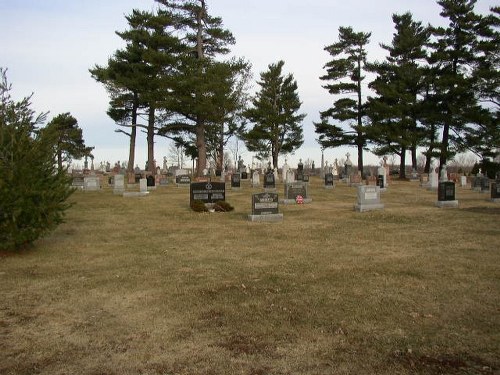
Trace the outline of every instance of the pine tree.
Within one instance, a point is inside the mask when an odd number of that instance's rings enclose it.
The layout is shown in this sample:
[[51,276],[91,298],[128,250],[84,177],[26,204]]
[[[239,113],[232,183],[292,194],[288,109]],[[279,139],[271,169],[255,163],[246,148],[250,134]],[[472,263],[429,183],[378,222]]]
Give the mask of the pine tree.
[[[319,78],[324,81],[332,81],[323,87],[328,90],[331,95],[342,95],[342,97],[336,100],[331,108],[320,113],[321,123],[315,123],[316,133],[320,134],[318,141],[323,148],[336,147],[344,145],[356,146],[358,154],[358,170],[363,172],[363,150],[367,144],[364,120],[366,116],[366,104],[363,100],[363,94],[362,85],[365,78],[363,74],[365,67],[367,54],[366,49],[370,39],[371,33],[356,32],[350,27],[339,27],[339,41],[324,48],[333,59],[325,65],[327,74]],[[343,125],[347,125],[353,130],[344,130]],[[330,119],[335,120],[334,124],[329,123]],[[355,99],[350,98],[354,95]]]
[[[154,164],[154,137],[164,121],[168,120],[170,113],[168,109],[172,96],[172,86],[178,78],[180,56],[189,52],[187,48],[177,34],[177,27],[173,15],[169,11],[159,10],[155,13],[134,10],[126,18],[130,27],[127,31],[117,33],[127,44],[126,49],[117,51],[113,58],[109,59],[107,68],[98,66],[90,70],[95,79],[105,84],[111,96],[109,115],[120,124],[131,127],[131,133],[120,131],[130,136],[129,172],[133,166],[133,150],[135,146],[136,128],[140,127],[146,130],[148,149],[148,171],[155,175],[156,171]],[[147,116],[146,124],[138,123],[139,111],[143,107]]]
[[63,171],[63,161],[70,162],[73,158],[80,159],[88,154],[88,149],[85,145],[81,128],[79,128],[77,120],[69,113],[63,113],[52,119],[42,131],[45,132],[53,132],[52,136],[56,139],[55,151],[56,151],[58,170]]
[[298,86],[292,74],[283,75],[284,61],[279,61],[278,63],[269,65],[268,70],[260,74],[261,79],[258,83],[260,90],[252,100],[253,107],[244,112],[245,117],[253,124],[253,128],[243,133],[247,150],[257,152],[266,157],[271,156],[273,161],[273,167],[278,168],[278,155],[290,153],[299,148],[303,143],[303,131],[301,123],[306,114],[298,114],[301,104],[297,91]]
[[442,127],[442,136],[440,148],[440,169],[444,166],[449,158],[453,156],[455,152],[462,151],[467,148],[467,144],[463,141],[470,125],[478,115],[481,110],[477,98],[475,88],[475,79],[471,73],[470,67],[475,65],[478,60],[477,50],[478,32],[482,18],[473,11],[476,0],[441,0],[437,3],[442,7],[441,16],[449,20],[447,28],[441,27],[433,28],[433,39],[429,46],[433,49],[428,60],[431,65],[433,77],[430,101],[433,105],[432,112],[433,121]]
[[374,152],[380,155],[396,153],[401,157],[399,178],[405,178],[406,151],[412,150],[412,167],[417,169],[417,159],[416,150],[424,135],[423,129],[418,126],[420,120],[421,104],[425,90],[425,72],[422,62],[427,57],[425,47],[429,38],[429,31],[419,22],[414,21],[410,12],[400,15],[392,15],[396,31],[391,44],[381,46],[390,53],[385,62],[369,64],[369,70],[377,73],[377,78],[369,85],[379,96],[375,98],[370,98],[368,110],[371,120],[369,131],[372,142],[378,146]]
[[191,52],[181,57],[180,78],[173,90],[173,102],[169,103],[170,107],[179,117],[164,126],[162,131],[165,135],[170,132],[187,132],[194,136],[194,140],[198,153],[197,176],[201,176],[207,164],[207,132],[211,131],[209,127],[214,126],[221,127],[213,117],[218,104],[213,93],[218,91],[218,80],[212,81],[206,78],[213,74],[218,65],[214,61],[217,56],[226,55],[229,51],[229,46],[235,43],[234,37],[229,30],[223,28],[222,18],[209,15],[207,4],[205,0],[156,0],[166,10],[172,13],[178,31],[184,35],[183,39]]
[[73,191],[70,186],[66,169],[60,170],[55,166],[57,137],[55,132],[40,132],[37,126],[45,121],[46,115],[42,114],[37,116],[31,108],[30,98],[25,98],[19,102],[13,101],[10,96],[11,87],[7,81],[5,69],[0,69],[1,80],[0,85],[0,249],[18,249],[32,243],[39,238],[55,228],[63,221],[64,211],[70,206],[66,201]]

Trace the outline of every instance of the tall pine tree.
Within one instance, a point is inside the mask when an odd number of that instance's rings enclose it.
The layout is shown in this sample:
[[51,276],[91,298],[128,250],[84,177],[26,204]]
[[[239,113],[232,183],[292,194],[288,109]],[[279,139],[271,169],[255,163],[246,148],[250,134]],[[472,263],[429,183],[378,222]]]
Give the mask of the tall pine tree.
[[299,148],[303,143],[303,132],[301,123],[306,114],[298,114],[301,104],[297,91],[298,87],[292,74],[283,75],[284,61],[279,61],[278,63],[269,65],[268,70],[261,74],[261,79],[258,83],[260,90],[252,100],[253,107],[245,111],[245,117],[253,124],[252,128],[244,133],[244,138],[247,149],[258,153],[264,157],[272,156],[273,167],[278,168],[278,155],[290,153]]
[[432,50],[428,59],[431,65],[432,81],[430,103],[432,103],[432,120],[441,127],[442,135],[440,149],[440,170],[457,151],[463,151],[467,146],[464,140],[470,124],[478,118],[481,109],[478,103],[475,87],[475,79],[472,74],[470,67],[476,65],[478,58],[477,52],[478,32],[482,17],[474,12],[475,0],[439,0],[438,3],[442,8],[440,15],[448,20],[448,27],[436,27],[432,30],[433,37],[430,44]]
[[207,164],[207,134],[209,126],[220,126],[214,119],[215,108],[218,104],[213,94],[217,91],[218,81],[206,79],[213,74],[218,65],[214,63],[215,58],[228,53],[230,45],[234,44],[235,40],[231,32],[224,28],[221,17],[214,17],[209,14],[206,0],[156,0],[166,10],[172,13],[178,31],[184,35],[183,40],[191,52],[180,59],[181,78],[173,89],[173,102],[169,103],[170,107],[179,117],[164,126],[162,131],[165,135],[170,132],[187,132],[193,135],[198,153],[197,176],[201,176]]
[[420,23],[414,21],[410,12],[400,15],[393,15],[393,20],[396,30],[391,45],[381,45],[389,53],[385,62],[369,64],[369,69],[377,74],[377,78],[369,85],[379,96],[375,98],[370,98],[368,110],[371,120],[369,131],[372,142],[378,146],[374,153],[381,155],[394,153],[400,155],[400,178],[405,178],[406,152],[411,149],[412,155],[412,167],[417,169],[417,157],[416,150],[424,135],[423,129],[418,126],[420,119],[425,82],[425,71],[422,65],[427,56],[425,48],[429,38],[429,30]]
[[[336,147],[344,145],[356,146],[358,155],[358,170],[363,172],[363,150],[367,144],[367,139],[364,121],[366,117],[366,104],[363,98],[363,84],[367,53],[366,48],[372,33],[354,32],[351,27],[339,27],[339,41],[324,48],[333,59],[325,65],[327,73],[320,80],[332,82],[323,86],[330,94],[340,98],[334,101],[333,106],[327,110],[320,113],[321,122],[315,123],[316,131],[319,135],[318,141],[323,148]],[[344,130],[345,125],[349,126],[350,130]],[[335,122],[330,124],[330,119]]]

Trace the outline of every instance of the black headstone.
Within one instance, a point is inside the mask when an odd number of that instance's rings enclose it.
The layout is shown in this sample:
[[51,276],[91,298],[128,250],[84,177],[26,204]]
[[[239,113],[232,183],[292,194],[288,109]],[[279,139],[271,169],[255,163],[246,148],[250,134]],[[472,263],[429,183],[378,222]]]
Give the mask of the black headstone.
[[328,173],[326,174],[325,175],[325,186],[333,186],[334,184],[334,177],[332,173]]
[[301,195],[304,199],[308,198],[307,189],[307,184],[306,184],[302,182],[292,182],[294,183],[289,183],[285,184],[285,199],[290,200],[296,200],[297,196]]
[[192,183],[190,186],[190,200],[191,204],[194,200],[200,200],[206,203],[214,203],[218,201],[225,201],[225,182],[208,182],[202,182]]
[[446,181],[448,182],[439,182],[438,187],[438,201],[454,201],[455,199],[455,183],[450,181]]
[[266,173],[264,177],[264,188],[273,189],[275,188],[275,177],[273,172],[271,171],[270,171]]
[[246,172],[242,172],[241,175],[241,179],[246,180],[248,179],[248,173]]
[[500,180],[499,182],[498,180],[492,183],[491,184],[491,198],[494,199],[499,199],[500,197]]
[[376,185],[379,186],[380,189],[383,189],[384,187],[384,176],[382,175],[378,175],[376,181]]
[[231,175],[231,187],[234,188],[240,188],[241,186],[241,177],[239,173],[235,173]]
[[252,215],[263,215],[278,214],[278,193],[261,193],[257,194],[252,194]]
[[152,187],[155,186],[155,177],[151,175],[149,175],[149,177],[148,175],[146,179],[147,181],[147,185],[148,187]]

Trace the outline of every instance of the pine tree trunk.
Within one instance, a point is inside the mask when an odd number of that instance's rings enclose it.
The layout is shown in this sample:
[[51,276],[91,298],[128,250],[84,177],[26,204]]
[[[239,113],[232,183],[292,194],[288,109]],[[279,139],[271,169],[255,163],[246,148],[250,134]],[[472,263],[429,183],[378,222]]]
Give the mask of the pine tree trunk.
[[406,151],[407,151],[406,147],[402,147],[401,149],[400,162],[400,166],[399,179],[406,179],[406,170],[405,166],[406,162]]
[[440,160],[439,171],[439,173],[445,164],[446,166],[449,143],[449,124],[445,124],[443,128],[442,142],[441,145]]
[[414,145],[412,145],[411,150],[412,168],[412,170],[417,170],[418,163],[417,158],[417,147],[414,143]]
[[364,136],[362,128],[362,90],[361,81],[359,77],[361,77],[361,61],[362,60],[358,59],[358,77],[357,86],[358,84],[357,90],[358,100],[357,113],[358,111],[357,118],[357,123],[358,127],[357,132],[357,138],[358,160],[358,171],[360,171],[363,176],[363,168],[364,170],[363,161],[363,156]]
[[224,125],[221,125],[220,134],[218,141],[217,152],[217,156],[216,167],[219,171],[223,171],[224,155]]
[[137,122],[137,112],[138,108],[137,99],[137,95],[138,94],[134,93],[134,99],[132,111],[132,124],[130,136],[129,149],[129,155],[127,169],[127,173],[132,173],[134,169],[135,159],[135,146],[137,130],[136,126]]
[[148,118],[147,138],[148,156],[147,171],[151,172],[153,176],[156,174],[154,163],[154,134],[155,126],[154,128],[155,122],[155,108],[153,104],[150,107]]
[[199,117],[197,120],[196,129],[196,144],[198,152],[198,161],[196,175],[198,177],[203,177],[203,171],[206,167],[206,161],[207,163],[206,154],[205,129],[205,124],[203,119]]

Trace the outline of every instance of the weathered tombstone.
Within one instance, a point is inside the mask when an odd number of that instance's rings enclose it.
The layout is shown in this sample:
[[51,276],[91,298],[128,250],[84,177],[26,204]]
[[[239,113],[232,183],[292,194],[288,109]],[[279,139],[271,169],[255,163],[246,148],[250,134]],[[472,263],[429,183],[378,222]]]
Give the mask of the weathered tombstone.
[[135,173],[135,183],[139,183],[142,178],[142,174],[140,173]]
[[385,205],[380,202],[380,186],[363,185],[359,185],[357,189],[357,204],[354,205],[354,209],[359,212],[383,209]]
[[285,183],[293,183],[295,180],[295,174],[292,169],[287,169],[285,181]]
[[176,178],[176,183],[177,187],[189,187],[191,183],[191,178],[190,176],[186,174],[181,174],[183,175],[177,175]]
[[490,191],[490,181],[487,175],[486,175],[481,178],[481,193],[489,193]]
[[481,192],[481,186],[482,176],[478,175],[471,178],[471,189],[474,191]]
[[252,194],[252,214],[248,215],[249,221],[256,221],[275,222],[283,220],[283,214],[279,214],[278,203],[278,193],[273,193],[268,192],[264,193]]
[[239,190],[241,186],[241,177],[240,173],[233,173],[231,176],[231,189],[234,190]]
[[87,191],[96,191],[101,189],[100,178],[97,176],[85,176],[84,179],[84,190]]
[[192,204],[194,200],[199,200],[205,203],[214,203],[218,201],[225,201],[225,186],[226,186],[224,182],[213,182],[209,181],[207,182],[198,182],[190,184],[190,203]]
[[273,190],[276,188],[275,181],[275,176],[273,170],[269,171],[264,175],[264,189],[269,190]]
[[80,176],[73,176],[72,179],[72,186],[76,188],[83,189],[84,187],[84,176],[82,175]]
[[500,173],[499,171],[496,175],[496,178],[494,182],[492,183],[491,184],[491,201],[496,203],[500,203]]
[[414,168],[413,167],[410,177],[410,182],[418,182],[419,180],[419,178],[417,170]]
[[387,173],[386,169],[382,163],[381,165],[377,170],[377,186],[379,186],[381,191],[385,191],[386,190],[387,182]]
[[302,159],[300,159],[297,167],[296,180],[299,181],[303,181],[304,177],[304,169],[303,171],[304,166],[302,162]]
[[143,193],[148,191],[147,183],[147,179],[145,178],[141,178],[139,182],[140,192]]
[[297,195],[303,197],[303,203],[309,203],[313,200],[309,197],[308,190],[308,184],[302,181],[295,181],[297,182],[285,183],[285,196],[282,203],[287,204],[296,204]]
[[252,174],[252,179],[251,181],[252,187],[256,187],[260,186],[260,175],[258,170],[254,170]]
[[452,208],[458,208],[458,201],[455,196],[455,183],[451,181],[440,181],[438,185],[438,200],[435,205],[441,208],[447,207]]
[[461,187],[466,187],[467,185],[467,178],[466,176],[462,176],[460,177]]
[[118,174],[114,176],[113,193],[116,194],[123,194],[123,193],[125,190],[125,186],[124,175]]
[[350,159],[350,153],[347,153],[346,155],[346,159],[344,167],[344,175],[347,180],[348,184],[350,181],[350,177],[352,173],[352,162]]
[[304,173],[302,181],[306,183],[309,183],[310,176],[305,174]]
[[378,186],[381,190],[384,189],[384,181],[385,173],[384,175],[378,174],[376,178],[376,186]]
[[333,173],[326,173],[324,179],[325,183],[324,184],[325,189],[333,189],[335,185],[334,182],[334,178]]
[[427,189],[429,190],[433,190],[435,191],[438,187],[439,182],[437,168],[436,168],[431,165],[431,168],[429,176],[429,183]]

